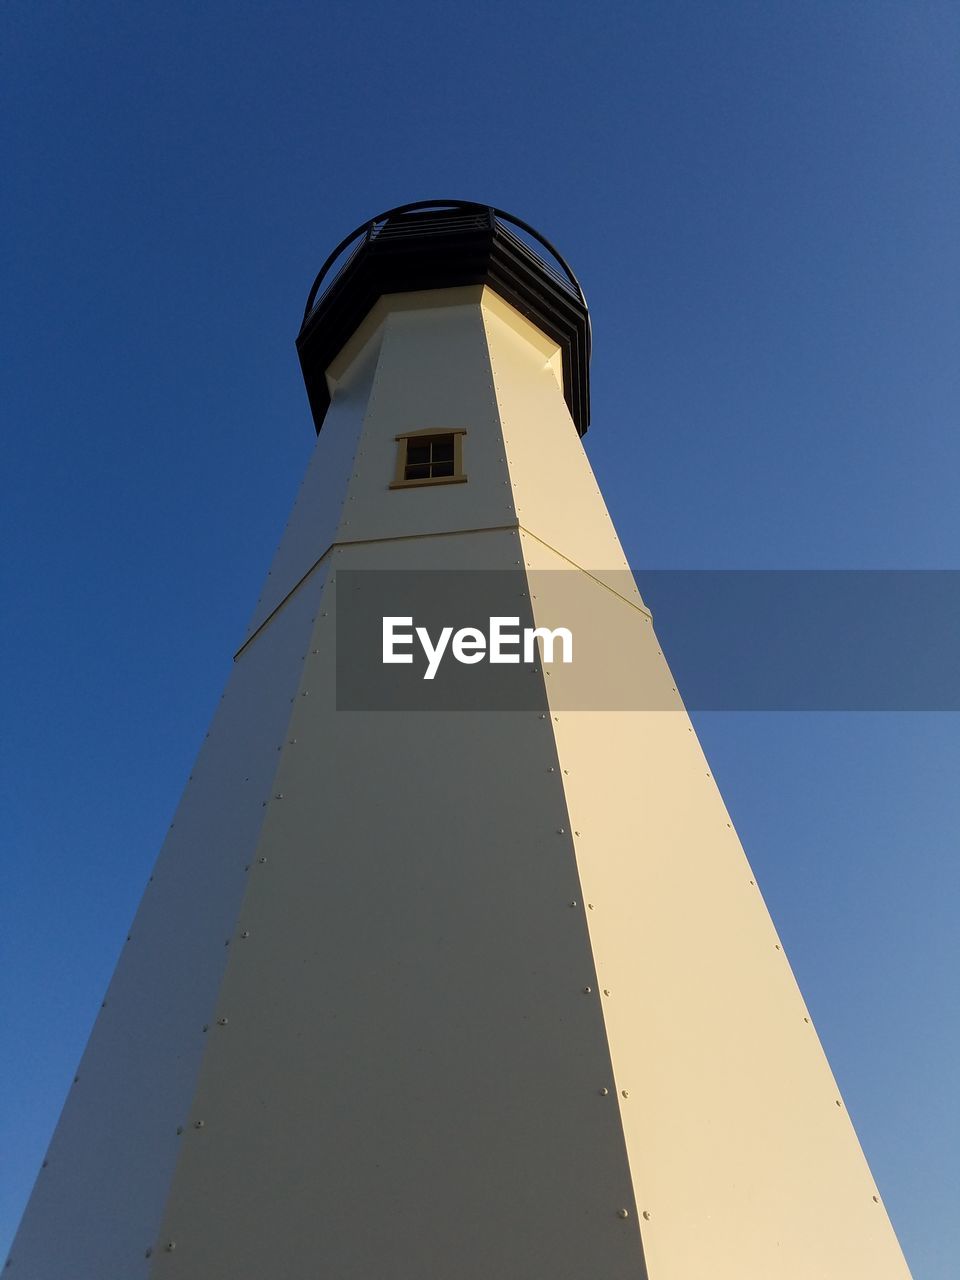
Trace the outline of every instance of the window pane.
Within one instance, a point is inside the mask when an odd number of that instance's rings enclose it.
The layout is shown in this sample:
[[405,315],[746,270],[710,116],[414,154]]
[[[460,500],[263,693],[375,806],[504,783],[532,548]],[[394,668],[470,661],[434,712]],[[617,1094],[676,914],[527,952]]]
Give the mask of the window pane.
[[434,462],[447,461],[453,462],[454,451],[453,440],[449,437],[440,438],[433,443],[432,450],[432,459]]
[[430,462],[430,447],[429,442],[414,444],[412,442],[407,445],[407,462],[410,464],[418,464]]
[[412,465],[408,463],[405,469],[405,478],[408,479],[428,478],[430,474],[430,466],[426,463]]
[[431,469],[431,473],[433,477],[446,476],[453,476],[453,463],[452,459],[450,461],[434,462]]

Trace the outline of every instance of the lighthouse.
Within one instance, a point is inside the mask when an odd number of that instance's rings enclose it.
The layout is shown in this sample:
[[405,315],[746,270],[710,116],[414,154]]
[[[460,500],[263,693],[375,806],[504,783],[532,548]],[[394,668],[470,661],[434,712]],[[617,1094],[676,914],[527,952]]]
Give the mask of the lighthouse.
[[588,462],[590,321],[582,290],[568,265],[534,227],[489,206],[453,201],[400,206],[365,223],[334,249],[309,292],[297,346],[318,440],[259,600],[138,910],[7,1263],[9,1275],[32,1280],[304,1280],[904,1280],[910,1275],[787,958],[687,714]]

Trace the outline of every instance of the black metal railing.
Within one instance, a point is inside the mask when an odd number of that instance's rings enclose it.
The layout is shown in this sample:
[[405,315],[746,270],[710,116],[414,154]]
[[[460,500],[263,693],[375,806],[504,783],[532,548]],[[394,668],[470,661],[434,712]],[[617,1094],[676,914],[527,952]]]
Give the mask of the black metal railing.
[[[342,241],[328,258],[318,274],[309,293],[304,315],[304,327],[367,245],[429,236],[458,235],[494,230],[518,257],[533,264],[557,286],[586,306],[583,292],[571,269],[553,246],[529,224],[499,209],[465,201],[423,201],[395,208],[364,223]],[[516,230],[529,237],[559,264],[560,270],[532,245],[517,235]],[[327,273],[350,247],[354,246],[334,274],[328,278]]]
[[574,297],[583,300],[578,284],[563,275],[552,266],[542,255],[512,232],[505,222],[496,217],[495,223],[501,235],[515,250],[525,254],[535,260],[537,266],[543,271],[558,285],[566,290]]

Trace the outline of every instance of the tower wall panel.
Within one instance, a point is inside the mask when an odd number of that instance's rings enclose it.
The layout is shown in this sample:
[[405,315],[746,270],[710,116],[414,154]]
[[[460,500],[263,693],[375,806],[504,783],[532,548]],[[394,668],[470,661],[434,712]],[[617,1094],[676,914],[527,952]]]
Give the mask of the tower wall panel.
[[632,596],[639,602],[639,594],[629,578],[629,568],[588,459],[571,420],[554,367],[543,348],[543,334],[488,289],[484,295],[482,311],[492,373],[496,388],[505,449],[520,526],[578,566],[603,574],[612,571],[619,591],[629,582]]
[[906,1280],[909,1273],[787,960],[646,613],[595,576],[570,570],[569,563],[523,529],[521,539],[536,623],[553,627],[564,618],[587,669],[553,663],[545,680],[572,828],[613,1068],[651,1280],[681,1276],[859,1280]]
[[319,436],[289,519],[274,557],[249,627],[248,639],[297,585],[335,541],[337,529],[354,465],[364,417],[369,403],[379,348],[379,339],[374,339],[335,389],[328,412],[328,430]]
[[[339,542],[445,534],[516,524],[515,508],[500,432],[498,407],[490,367],[482,315],[478,302],[457,302],[464,290],[441,291],[437,305],[406,308],[400,303],[384,313],[378,366],[358,452],[358,465],[350,483],[337,536]],[[465,483],[389,491],[387,487],[394,478],[397,449],[396,435],[406,431],[465,429],[463,444]],[[452,303],[442,301],[444,291],[452,294]]]
[[[232,950],[216,1013],[226,1020],[209,1043],[156,1256],[155,1277],[301,1277],[305,1266],[342,1280],[456,1275],[461,1280],[604,1277],[644,1280],[644,1265],[586,926],[576,903],[580,892],[550,723],[542,711],[474,713],[467,734],[461,714],[335,711],[335,584],[325,593],[239,925],[250,936]],[[334,569],[516,569],[517,532],[492,532],[339,548]]]
[[146,1272],[145,1250],[154,1242],[182,1139],[176,1135],[189,1110],[217,992],[230,951],[238,909],[244,893],[270,791],[322,584],[319,577],[280,613],[234,667],[163,846],[109,988],[11,1252],[14,1273],[35,1280],[110,1280]]

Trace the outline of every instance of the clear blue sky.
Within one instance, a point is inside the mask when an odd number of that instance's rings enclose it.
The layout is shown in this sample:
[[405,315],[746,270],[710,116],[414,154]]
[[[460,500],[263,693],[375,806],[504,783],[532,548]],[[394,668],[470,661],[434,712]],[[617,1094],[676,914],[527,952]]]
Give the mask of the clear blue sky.
[[[315,437],[292,345],[308,285],[329,248],[359,221],[402,200],[451,196],[493,202],[535,223],[563,250],[584,283],[594,320],[592,459],[632,564],[658,568],[958,568],[960,8],[946,0],[446,4],[124,3],[9,0],[2,7],[2,328],[3,755],[0,1108],[0,1255],[6,1251],[154,858],[222,687]],[[954,714],[701,714],[697,725],[793,964],[917,1280],[954,1280],[960,1254],[957,983],[960,718]]]

